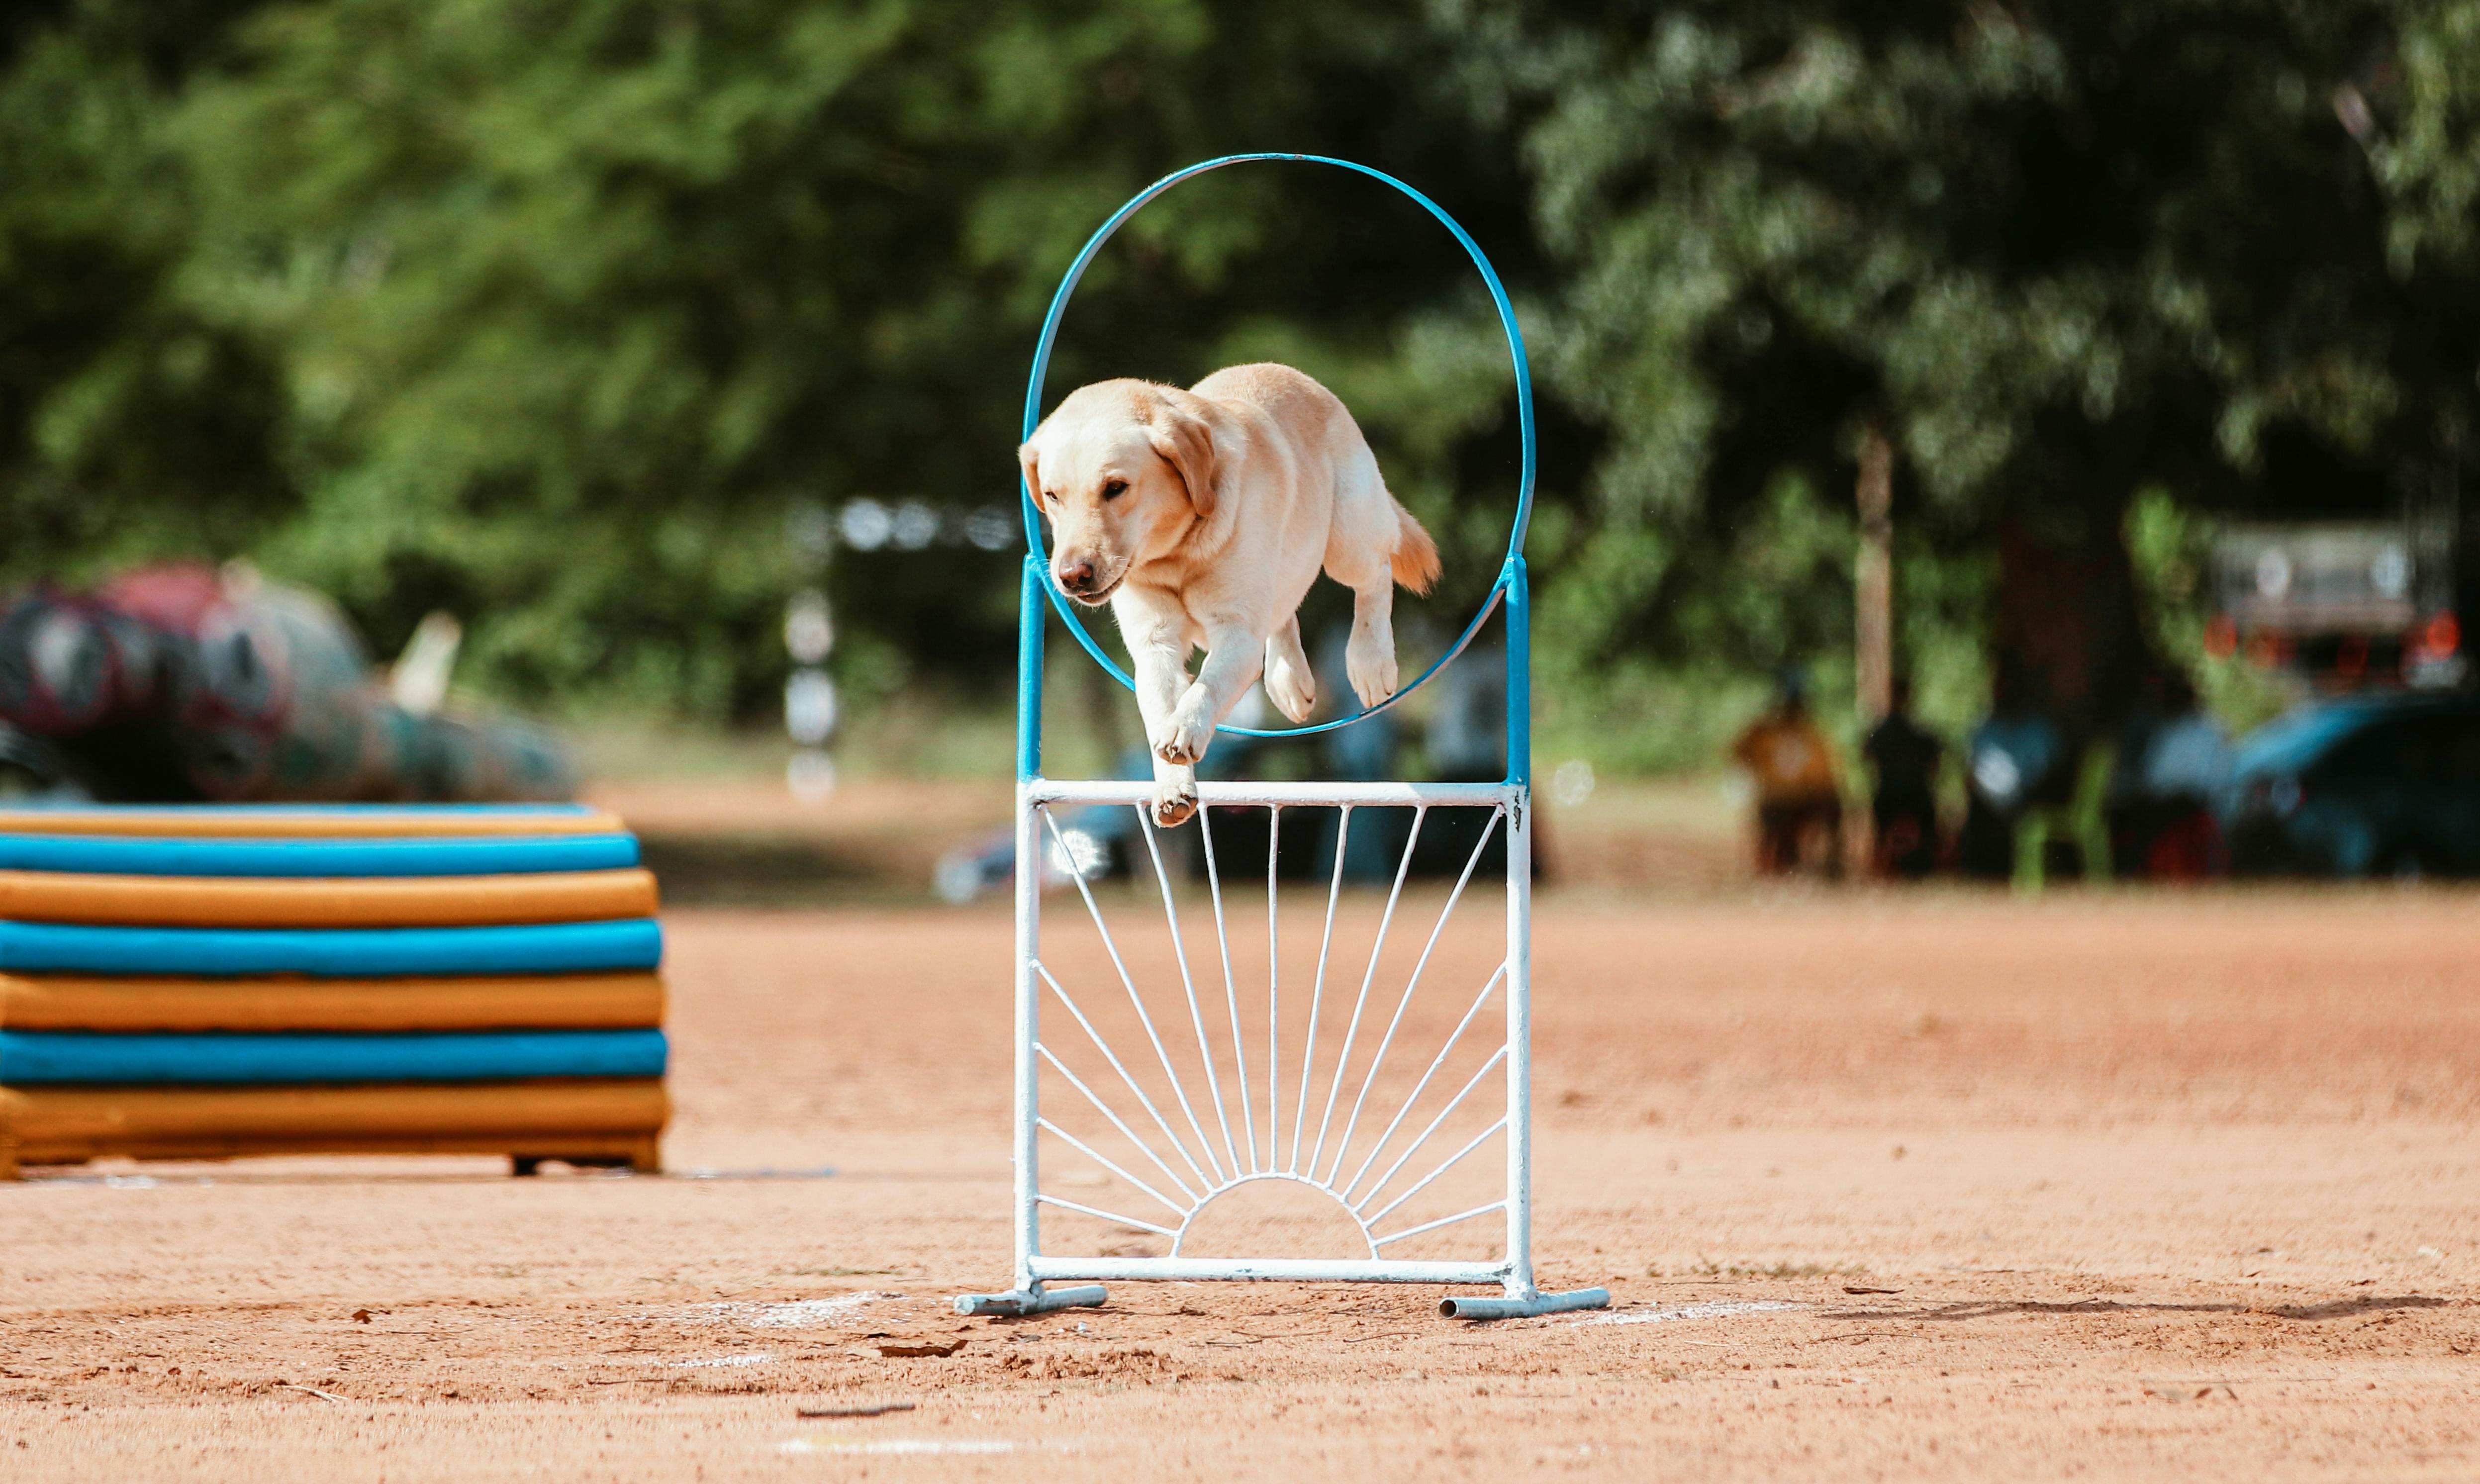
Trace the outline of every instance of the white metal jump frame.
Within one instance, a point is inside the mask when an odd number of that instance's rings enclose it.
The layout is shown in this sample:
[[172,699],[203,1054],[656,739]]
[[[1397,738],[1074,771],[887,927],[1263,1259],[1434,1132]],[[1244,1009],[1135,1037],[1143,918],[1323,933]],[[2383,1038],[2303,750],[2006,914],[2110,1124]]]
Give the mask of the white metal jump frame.
[[[1225,157],[1174,172],[1132,198],[1089,240],[1055,294],[1037,350],[1023,412],[1025,437],[1038,425],[1048,359],[1070,294],[1101,245],[1137,208],[1186,178],[1243,161],[1289,161],[1342,167],[1401,191],[1450,230],[1480,271],[1501,319],[1514,368],[1522,471],[1506,560],[1486,601],[1442,657],[1376,710],[1397,703],[1457,657],[1496,609],[1506,625],[1508,776],[1497,783],[1201,782],[1199,813],[1227,995],[1241,1132],[1235,1137],[1148,805],[1150,781],[1057,781],[1040,773],[1045,628],[1052,611],[1096,662],[1129,683],[1051,584],[1034,491],[1020,489],[1028,544],[1020,599],[1015,871],[1013,1286],[1004,1292],[961,1294],[954,1303],[962,1315],[1020,1316],[1105,1302],[1104,1280],[1290,1280],[1498,1286],[1497,1296],[1446,1296],[1442,1316],[1485,1320],[1606,1306],[1605,1289],[1545,1293],[1535,1283],[1532,1241],[1530,597],[1522,546],[1533,496],[1535,435],[1529,370],[1512,308],[1485,254],[1444,210],[1403,181],[1349,161],[1291,154]],[[1080,869],[1071,873],[1158,1058],[1176,1108],[1160,1108],[1118,1059],[1042,959],[1042,888],[1046,851],[1066,844],[1049,813],[1054,804],[1134,808],[1176,951],[1219,1145],[1183,1087]],[[1323,942],[1286,1156],[1280,1149],[1282,1085],[1277,1064],[1276,855],[1281,808],[1307,806],[1341,809],[1327,919],[1329,941],[1343,873],[1343,838],[1356,807],[1412,807],[1415,821],[1320,1110],[1309,1105],[1328,958]],[[1348,1178],[1342,1174],[1380,1068],[1439,937],[1496,829],[1506,841],[1506,954],[1421,1080]],[[1423,818],[1441,808],[1488,808],[1492,814],[1348,1106],[1342,1097],[1348,1063]],[[1210,829],[1214,810],[1235,806],[1269,809],[1266,1115],[1262,1155]],[[1292,1181],[1332,1195],[1358,1224],[1368,1256],[1309,1259],[1204,1258],[1181,1254],[1191,1220],[1211,1201],[1240,1185]],[[1179,1217],[1177,1226],[1071,1201],[1042,1190],[1039,1140],[1046,1130],[1104,1165],[1124,1184]],[[1375,1178],[1369,1176],[1455,1047],[1493,995],[1502,1000],[1506,1037],[1496,1053]],[[1499,1134],[1505,1135],[1505,1188],[1499,1200],[1430,1220],[1379,1230],[1395,1209]],[[1171,1238],[1170,1256],[1062,1255],[1044,1251],[1040,1214],[1047,1205]],[[1040,1087],[1046,1063],[1137,1148],[1161,1176],[1139,1176],[1045,1116]],[[1479,1136],[1407,1188],[1392,1185],[1455,1109],[1503,1063],[1505,1113]],[[1134,1111],[1080,1081],[1042,1039],[1045,997],[1055,998],[1119,1075]],[[1504,1247],[1494,1260],[1423,1261],[1384,1257],[1387,1244],[1503,1213]],[[1366,719],[1363,714],[1268,733],[1227,725],[1224,731],[1275,736],[1320,732]],[[1312,1111],[1321,1114],[1306,1164],[1300,1153]],[[1158,1144],[1137,1131],[1150,1120],[1162,1135]]]

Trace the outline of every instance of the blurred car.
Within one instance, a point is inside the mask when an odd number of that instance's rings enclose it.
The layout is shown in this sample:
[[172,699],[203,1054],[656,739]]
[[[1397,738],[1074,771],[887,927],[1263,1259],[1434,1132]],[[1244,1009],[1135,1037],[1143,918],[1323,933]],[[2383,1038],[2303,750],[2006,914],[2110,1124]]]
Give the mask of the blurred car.
[[87,793],[65,759],[50,746],[0,721],[0,806],[15,802],[81,800]]
[[565,744],[549,731],[494,710],[465,711],[446,704],[457,627],[445,614],[426,619],[393,672],[374,669],[353,627],[328,599],[303,588],[270,580],[243,562],[219,569],[178,563],[123,571],[87,591],[39,584],[0,597],[0,793],[39,794],[74,789],[110,802],[477,802],[571,799],[576,785]]
[[2353,696],[2302,706],[2252,732],[2238,743],[2230,780],[2216,803],[2234,872],[2340,876],[2480,875],[2480,700],[2467,694]]

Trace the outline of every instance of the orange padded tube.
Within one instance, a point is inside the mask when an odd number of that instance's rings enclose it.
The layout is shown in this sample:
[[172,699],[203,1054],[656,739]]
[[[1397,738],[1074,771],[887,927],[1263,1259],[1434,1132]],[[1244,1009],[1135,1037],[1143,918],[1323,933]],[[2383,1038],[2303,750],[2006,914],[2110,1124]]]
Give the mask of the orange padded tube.
[[657,1140],[670,1111],[663,1085],[655,1079],[499,1084],[250,1087],[0,1087],[0,1178],[14,1173],[13,1164],[73,1163],[106,1155],[174,1159],[320,1153],[490,1153],[553,1158],[584,1157],[626,1158],[639,1168],[655,1168]]
[[653,916],[659,904],[655,877],[643,868],[608,871],[418,878],[291,878],[155,877],[0,871],[0,920],[168,927],[271,928],[428,927],[586,921]]
[[297,1032],[393,1032],[640,1028],[662,1024],[665,988],[656,973],[380,979],[135,979],[0,974],[0,1029],[127,1033]]

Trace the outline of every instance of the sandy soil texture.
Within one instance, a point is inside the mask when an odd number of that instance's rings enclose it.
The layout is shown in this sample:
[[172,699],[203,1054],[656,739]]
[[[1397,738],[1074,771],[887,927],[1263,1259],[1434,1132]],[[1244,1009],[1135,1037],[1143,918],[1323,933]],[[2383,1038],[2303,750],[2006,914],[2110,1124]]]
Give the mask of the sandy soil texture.
[[[2473,1478],[2480,1467],[2480,898],[2390,891],[2053,897],[1839,893],[1650,905],[1571,893],[1543,899],[1537,919],[1539,1260],[1544,1283],[1609,1285],[1612,1311],[1477,1327],[1439,1321],[1416,1290],[1119,1285],[1107,1308],[1014,1322],[960,1319],[946,1297],[1006,1278],[1007,922],[1003,908],[673,913],[676,1120],[663,1179],[578,1174],[512,1181],[488,1161],[258,1163],[65,1170],[0,1190],[0,1478],[46,1479],[1508,1478]],[[1445,934],[1436,972],[1470,992],[1487,971],[1487,934]],[[1109,985],[1104,958],[1062,933],[1062,982]],[[1133,1198],[1115,1175],[1069,1170],[1107,1209]],[[1382,905],[1352,898],[1337,933],[1367,934]]]

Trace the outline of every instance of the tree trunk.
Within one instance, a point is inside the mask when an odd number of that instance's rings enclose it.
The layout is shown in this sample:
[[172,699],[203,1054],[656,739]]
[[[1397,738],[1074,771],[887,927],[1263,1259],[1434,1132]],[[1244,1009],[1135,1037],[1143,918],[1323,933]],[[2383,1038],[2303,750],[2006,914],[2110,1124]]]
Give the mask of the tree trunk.
[[2151,654],[2138,611],[2134,578],[2123,538],[2124,501],[2113,499],[2080,511],[2048,511],[2004,519],[1997,529],[2000,576],[1993,618],[1994,659],[2029,705],[2052,718],[2073,749],[2116,724],[2131,703]]
[[1884,717],[1891,709],[1893,671],[1893,598],[1891,494],[1891,448],[1881,432],[1873,424],[1863,430],[1859,453],[1859,473],[1855,492],[1859,527],[1854,572],[1855,612],[1855,671],[1858,710],[1865,723]]

